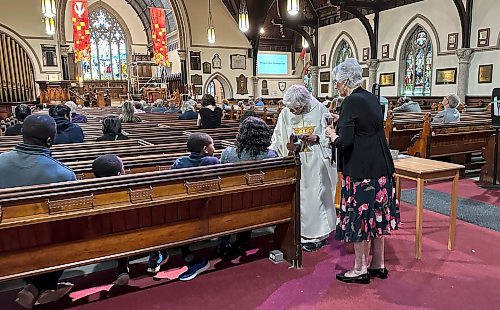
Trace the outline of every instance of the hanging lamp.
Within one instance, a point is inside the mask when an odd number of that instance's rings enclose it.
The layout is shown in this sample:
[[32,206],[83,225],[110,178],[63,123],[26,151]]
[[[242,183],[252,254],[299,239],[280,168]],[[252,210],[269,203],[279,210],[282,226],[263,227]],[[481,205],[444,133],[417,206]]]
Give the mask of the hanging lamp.
[[307,40],[303,37],[302,38],[302,47],[306,49],[309,48],[309,44]]
[[43,16],[49,18],[55,18],[56,14],[56,5],[55,0],[41,0],[42,12]]
[[211,0],[208,1],[209,7],[209,11],[208,28],[207,33],[208,39],[208,43],[210,44],[214,44],[216,41],[216,37],[215,30],[213,24],[212,14],[211,9]]
[[239,29],[243,32],[247,32],[249,29],[249,17],[247,5],[245,0],[242,0],[240,5],[239,16]]
[[299,0],[287,0],[287,10],[290,15],[297,15],[299,12]]

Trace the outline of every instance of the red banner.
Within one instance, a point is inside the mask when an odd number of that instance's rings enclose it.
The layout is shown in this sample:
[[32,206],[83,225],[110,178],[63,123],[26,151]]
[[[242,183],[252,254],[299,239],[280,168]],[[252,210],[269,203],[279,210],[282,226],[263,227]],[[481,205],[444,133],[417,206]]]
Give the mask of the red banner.
[[166,20],[165,13],[164,9],[160,8],[156,8],[150,7],[151,25],[153,46],[154,60],[157,65],[166,66],[170,66],[170,63],[168,59],[167,39],[166,26]]
[[73,38],[74,42],[75,62],[84,61],[90,61],[91,53],[89,21],[88,6],[88,0],[71,0],[72,10]]

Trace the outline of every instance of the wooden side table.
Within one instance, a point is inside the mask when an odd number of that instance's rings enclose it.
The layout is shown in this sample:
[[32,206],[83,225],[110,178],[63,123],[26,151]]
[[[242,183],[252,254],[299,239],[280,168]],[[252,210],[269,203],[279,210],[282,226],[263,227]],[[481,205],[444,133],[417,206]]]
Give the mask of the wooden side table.
[[425,182],[430,181],[448,180],[452,179],[451,207],[450,214],[449,229],[448,250],[453,250],[455,243],[455,234],[457,205],[458,199],[457,192],[458,188],[459,172],[465,166],[415,157],[408,157],[394,161],[396,172],[397,182],[396,186],[397,190],[397,197],[400,201],[401,193],[400,179],[405,179],[412,180],[417,182],[417,200],[416,205],[417,209],[416,220],[416,259],[421,259],[422,253],[423,198],[424,188]]

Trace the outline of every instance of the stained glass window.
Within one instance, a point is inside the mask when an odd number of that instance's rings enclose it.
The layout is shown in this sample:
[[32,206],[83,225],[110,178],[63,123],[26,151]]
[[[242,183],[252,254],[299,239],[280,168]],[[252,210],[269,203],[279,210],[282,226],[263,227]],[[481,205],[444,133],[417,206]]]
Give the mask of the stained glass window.
[[90,63],[84,61],[83,66],[84,80],[120,80],[127,79],[127,58],[126,37],[122,27],[115,17],[103,8],[98,9],[90,12],[89,16],[91,39],[91,59]]
[[353,54],[351,48],[348,43],[344,40],[342,40],[340,44],[334,59],[333,67],[335,67],[346,60],[348,58],[352,58]]
[[418,27],[411,36],[406,44],[405,54],[403,59],[404,73],[404,77],[402,89],[402,94],[409,96],[430,96],[431,91],[433,52],[432,47],[432,42],[429,35],[422,27]]

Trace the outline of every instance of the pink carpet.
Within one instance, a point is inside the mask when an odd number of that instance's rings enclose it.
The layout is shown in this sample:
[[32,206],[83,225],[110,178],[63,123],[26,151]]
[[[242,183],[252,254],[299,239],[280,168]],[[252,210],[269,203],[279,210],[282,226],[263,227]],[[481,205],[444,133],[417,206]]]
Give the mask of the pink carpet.
[[[160,274],[161,281],[143,276],[143,266],[135,266],[131,286],[122,288],[112,287],[108,284],[114,280],[112,270],[74,279],[75,287],[70,296],[54,304],[34,307],[37,309],[174,309],[360,309],[490,309],[497,308],[500,303],[500,248],[500,233],[459,221],[457,227],[456,249],[452,253],[446,249],[448,234],[448,217],[424,209],[423,259],[418,261],[414,259],[415,207],[403,203],[402,208],[403,227],[386,240],[386,259],[390,274],[387,280],[374,279],[370,285],[345,284],[335,280],[335,273],[350,267],[354,256],[345,253],[343,245],[332,240],[328,246],[317,252],[304,254],[304,269],[291,271],[286,263],[275,265],[265,258],[268,250],[254,251],[240,262],[222,264],[217,260],[211,261],[219,270],[212,269],[190,282],[172,281],[182,270],[177,269]],[[1,309],[20,309],[13,301],[17,292],[13,291],[0,294]],[[460,187],[461,196],[468,192]],[[265,238],[260,243],[266,247]]]

